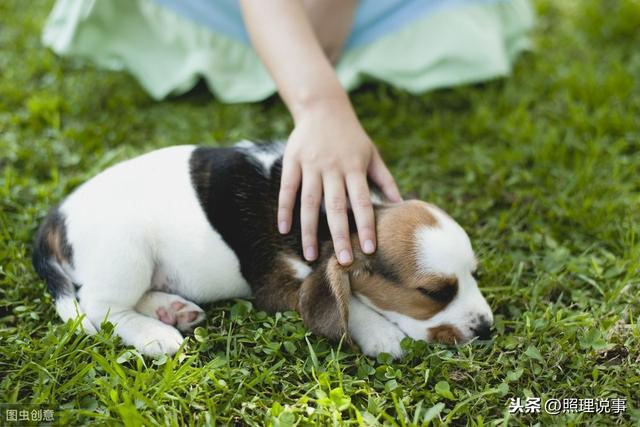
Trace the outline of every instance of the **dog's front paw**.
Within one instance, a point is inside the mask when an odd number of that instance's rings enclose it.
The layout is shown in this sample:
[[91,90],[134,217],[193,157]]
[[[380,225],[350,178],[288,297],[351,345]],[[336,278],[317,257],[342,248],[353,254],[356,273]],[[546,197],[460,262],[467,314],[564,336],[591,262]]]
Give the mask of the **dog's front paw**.
[[369,333],[354,339],[363,353],[368,356],[375,357],[381,353],[388,353],[394,358],[399,358],[403,356],[404,352],[401,347],[401,342],[405,335],[404,333],[392,324],[388,324],[391,326],[372,330]]
[[390,354],[395,358],[400,358],[404,353],[400,344],[405,335],[397,326],[367,306],[357,299],[352,297],[350,301],[349,316],[349,331],[352,338],[365,355],[374,357],[381,353],[385,352]]

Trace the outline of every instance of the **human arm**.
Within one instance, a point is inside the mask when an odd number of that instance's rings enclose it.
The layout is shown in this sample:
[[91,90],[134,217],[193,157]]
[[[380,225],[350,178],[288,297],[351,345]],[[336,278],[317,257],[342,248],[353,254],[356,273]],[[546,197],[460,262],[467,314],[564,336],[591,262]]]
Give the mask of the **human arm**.
[[348,97],[315,35],[301,1],[290,0],[242,0],[243,17],[254,47],[276,83],[279,93],[293,116],[295,127],[289,138],[284,154],[278,213],[278,229],[285,234],[291,227],[294,203],[301,183],[301,221],[303,250],[307,261],[317,258],[317,229],[319,210],[323,193],[328,222],[338,260],[344,266],[353,260],[347,217],[347,195],[355,216],[361,248],[367,254],[375,251],[375,223],[367,181],[367,174],[378,184],[389,199],[399,202],[400,196],[394,181],[372,142],[360,124]]

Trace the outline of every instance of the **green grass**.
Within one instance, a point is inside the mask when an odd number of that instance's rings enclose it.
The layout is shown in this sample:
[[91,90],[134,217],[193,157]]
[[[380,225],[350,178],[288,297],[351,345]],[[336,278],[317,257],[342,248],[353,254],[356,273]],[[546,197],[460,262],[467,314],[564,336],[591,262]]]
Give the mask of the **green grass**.
[[[345,351],[307,332],[295,312],[272,316],[254,310],[248,301],[230,301],[207,307],[208,320],[176,357],[150,360],[122,346],[107,330],[92,338],[75,333],[55,316],[50,297],[30,266],[31,239],[44,212],[82,182],[112,163],[158,147],[184,143],[219,144],[245,137],[264,138],[286,137],[292,123],[278,99],[254,105],[221,105],[204,90],[163,102],[153,102],[128,75],[98,70],[75,61],[58,58],[39,45],[39,31],[52,1],[2,0],[0,12],[0,403],[51,403],[64,424],[168,425],[245,423],[251,425],[359,424],[419,425],[425,422],[477,425],[640,424],[640,92],[640,2],[633,0],[538,1],[537,51],[520,58],[512,78],[415,96],[375,83],[354,93],[352,99],[366,129],[379,145],[404,192],[441,205],[467,229],[482,261],[480,284],[496,316],[497,337],[490,345],[453,348],[406,341],[407,357],[395,362],[382,355],[376,360]],[[548,398],[627,398],[626,414],[508,415],[508,398],[529,396]]]

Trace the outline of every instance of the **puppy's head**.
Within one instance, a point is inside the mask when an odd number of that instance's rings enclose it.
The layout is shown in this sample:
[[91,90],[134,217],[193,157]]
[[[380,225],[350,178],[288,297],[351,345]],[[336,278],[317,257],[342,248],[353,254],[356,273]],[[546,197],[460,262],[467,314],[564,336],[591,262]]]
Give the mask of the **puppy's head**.
[[394,323],[406,334],[414,339],[447,343],[464,343],[476,337],[488,340],[493,315],[474,278],[477,263],[467,234],[453,219],[436,206],[419,201],[409,201],[394,205],[389,205],[376,209],[378,248],[374,255],[366,256],[356,251],[359,245],[354,241],[355,261],[351,267],[342,268],[333,257],[326,260],[303,284],[300,295],[300,307],[303,317],[315,332],[335,338],[347,332],[348,300],[352,293],[370,307]]
[[399,326],[404,333],[415,339],[448,343],[464,343],[476,337],[488,339],[493,315],[474,278],[477,263],[467,234],[452,218],[436,206],[419,201],[408,201],[401,204],[388,206],[378,211],[378,250],[372,261],[369,275],[354,276],[352,283],[353,291],[368,305]]

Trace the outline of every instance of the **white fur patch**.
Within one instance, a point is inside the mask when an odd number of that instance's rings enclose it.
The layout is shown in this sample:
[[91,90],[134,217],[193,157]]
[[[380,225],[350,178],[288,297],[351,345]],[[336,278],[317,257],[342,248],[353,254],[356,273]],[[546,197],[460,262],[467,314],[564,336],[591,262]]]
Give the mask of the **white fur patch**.
[[247,140],[243,140],[238,142],[233,146],[240,148],[250,148],[255,146],[256,145],[254,142]]
[[436,226],[432,227],[425,226],[418,228],[415,238],[417,247],[419,273],[427,274],[434,273],[449,275],[472,271],[475,267],[476,261],[470,241],[465,231],[450,217],[437,209],[428,209],[436,218],[437,222]]
[[371,201],[374,205],[378,205],[383,204],[383,200],[381,196],[377,192],[371,191],[370,192],[370,197]]
[[310,274],[312,270],[310,266],[298,258],[296,257],[286,257],[285,260],[293,270],[296,278],[302,280],[303,280]]
[[[77,301],[74,296],[68,295],[63,295],[56,299],[55,303],[56,311],[63,321],[65,322],[71,319],[75,319],[83,314],[80,309]],[[82,318],[81,324],[85,333],[92,334],[98,333],[96,327],[90,322],[86,316]]]
[[240,147],[245,148],[245,152],[259,165],[261,166],[266,177],[269,177],[271,169],[276,160],[278,160],[284,151],[285,144],[284,141],[267,146],[255,145],[251,146],[243,145]]

